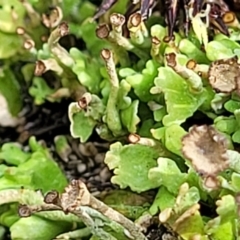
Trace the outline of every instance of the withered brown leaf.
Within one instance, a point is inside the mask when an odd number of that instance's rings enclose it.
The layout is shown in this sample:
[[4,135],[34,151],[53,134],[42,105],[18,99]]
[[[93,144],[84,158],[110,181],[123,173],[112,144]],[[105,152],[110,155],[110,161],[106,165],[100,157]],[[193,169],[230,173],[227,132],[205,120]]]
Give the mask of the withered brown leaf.
[[215,130],[212,126],[203,125],[201,126],[193,126],[187,135],[182,138],[182,152],[186,159],[190,160],[194,169],[205,177],[212,176],[216,176],[220,172],[227,168],[228,166],[227,141],[225,137]]
[[229,59],[225,59],[219,60],[212,62],[209,69],[208,78],[209,82],[213,88],[214,89],[221,92],[226,93],[230,93],[239,88],[240,78],[240,66],[238,62],[238,58],[236,56]]

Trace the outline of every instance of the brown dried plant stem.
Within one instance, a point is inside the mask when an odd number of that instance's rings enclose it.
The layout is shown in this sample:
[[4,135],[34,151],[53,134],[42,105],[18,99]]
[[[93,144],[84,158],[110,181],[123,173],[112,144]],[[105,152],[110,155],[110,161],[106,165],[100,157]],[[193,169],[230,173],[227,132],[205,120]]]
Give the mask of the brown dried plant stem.
[[141,232],[140,228],[134,224],[134,223],[118,212],[107,206],[107,205],[100,201],[90,194],[86,186],[82,181],[78,180],[73,180],[69,186],[65,189],[65,193],[60,197],[63,210],[69,212],[81,215],[81,217],[84,217],[84,222],[87,221],[89,225],[92,225],[91,221],[80,207],[81,206],[86,206],[96,210],[113,221],[118,223],[126,229],[128,230],[133,239],[140,240],[146,240],[146,238]]

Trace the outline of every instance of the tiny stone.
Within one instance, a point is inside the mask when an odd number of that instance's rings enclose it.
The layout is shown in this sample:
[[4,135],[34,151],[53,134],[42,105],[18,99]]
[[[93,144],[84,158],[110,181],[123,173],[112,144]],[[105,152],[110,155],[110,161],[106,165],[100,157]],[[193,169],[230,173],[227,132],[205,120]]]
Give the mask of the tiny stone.
[[80,162],[81,164],[81,161],[75,160],[76,161],[71,161],[67,163],[67,167],[70,169],[75,169]]
[[76,165],[82,162],[80,159],[79,159],[72,161],[68,162],[68,166],[72,166],[76,167]]
[[81,177],[88,178],[93,174],[89,172],[85,172],[87,173],[83,173],[85,174]]
[[94,169],[93,173],[94,175],[98,175],[100,173],[101,169],[102,168],[98,167]]
[[99,175],[100,177],[101,182],[105,182],[109,180],[111,177],[111,173],[108,168],[109,167],[106,167],[102,169]]
[[94,176],[93,179],[98,182],[100,182],[100,176],[98,175],[96,176]]
[[163,240],[176,240],[177,238],[169,233],[164,233],[162,237]]
[[97,153],[94,158],[96,164],[101,164],[103,162],[105,157],[105,153]]
[[88,189],[95,187],[94,186],[91,182],[87,182],[86,185]]
[[103,161],[103,163],[101,163],[100,168],[102,169],[106,167],[106,165]]
[[92,158],[88,158],[88,160],[87,164],[89,168],[93,168],[95,165],[95,164]]
[[89,182],[93,183],[95,180],[95,176],[91,176],[88,180]]
[[79,145],[79,149],[81,153],[85,156],[94,156],[96,155],[98,151],[97,149],[92,142],[88,142],[84,144],[80,143]]
[[70,161],[74,161],[78,159],[78,157],[74,154],[70,154],[68,157]]
[[77,171],[80,173],[84,173],[87,169],[87,167],[85,163],[79,163],[77,166]]
[[108,143],[103,143],[96,142],[92,143],[95,144],[93,145],[99,148],[100,147],[105,149],[109,149],[110,144]]

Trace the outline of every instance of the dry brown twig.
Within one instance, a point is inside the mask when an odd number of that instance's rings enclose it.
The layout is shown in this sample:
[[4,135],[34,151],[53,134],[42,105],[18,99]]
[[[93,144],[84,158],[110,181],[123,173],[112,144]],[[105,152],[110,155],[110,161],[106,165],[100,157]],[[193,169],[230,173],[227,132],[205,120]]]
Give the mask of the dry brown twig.
[[66,214],[70,213],[75,215],[81,219],[85,224],[86,226],[91,228],[95,225],[93,216],[92,218],[89,210],[93,209],[93,214],[101,219],[105,217],[112,221],[113,221],[122,226],[127,237],[137,240],[146,240],[146,237],[142,234],[140,226],[138,226],[120,213],[109,207],[105,204],[90,194],[86,186],[82,181],[78,180],[73,180],[65,189],[65,191],[61,194],[55,191],[52,191],[47,194],[44,199],[45,204],[38,206],[32,206],[22,205],[19,209],[19,214],[23,217],[27,217],[36,212],[44,211],[48,211],[61,210]]
[[[109,207],[105,204],[90,194],[86,186],[82,181],[78,180],[73,180],[70,185],[66,188],[64,193],[57,198],[53,199],[52,204],[57,203],[66,213],[70,212],[74,214],[79,210],[78,206],[87,206],[91,208],[96,210],[113,221],[118,223],[128,230],[131,236],[135,239],[141,240],[142,239],[146,239],[144,235],[141,233],[140,228],[135,225],[134,223],[118,212]],[[45,200],[48,197],[46,196]]]

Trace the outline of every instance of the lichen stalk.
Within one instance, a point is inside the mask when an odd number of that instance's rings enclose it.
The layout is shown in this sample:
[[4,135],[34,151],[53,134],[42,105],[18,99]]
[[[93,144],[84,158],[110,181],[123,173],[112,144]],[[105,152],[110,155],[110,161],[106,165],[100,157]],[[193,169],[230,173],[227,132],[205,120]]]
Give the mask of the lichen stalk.
[[109,76],[110,84],[110,92],[107,104],[106,122],[109,128],[115,136],[121,135],[122,129],[119,112],[117,108],[118,101],[119,81],[116,70],[115,65],[113,58],[113,54],[110,50],[106,49],[103,49],[101,53],[102,58],[105,62],[106,68]]

